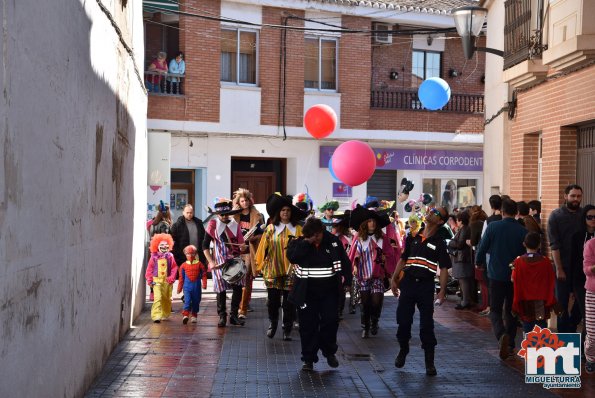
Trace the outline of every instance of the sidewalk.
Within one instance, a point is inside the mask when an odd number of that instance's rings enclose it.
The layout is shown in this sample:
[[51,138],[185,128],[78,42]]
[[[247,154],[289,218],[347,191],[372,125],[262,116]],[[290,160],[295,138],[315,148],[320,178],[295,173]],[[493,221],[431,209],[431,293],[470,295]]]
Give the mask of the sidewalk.
[[583,387],[579,390],[547,390],[538,385],[529,385],[524,383],[524,363],[521,358],[511,358],[504,362],[499,359],[497,342],[491,331],[489,320],[472,312],[454,310],[454,298],[435,311],[437,342],[436,359],[437,377],[427,377],[418,335],[418,321],[416,317],[410,353],[404,368],[396,369],[393,364],[397,351],[395,314],[397,301],[393,296],[386,296],[378,335],[362,341],[359,314],[347,315],[340,325],[338,338],[340,367],[332,370],[323,358],[315,366],[315,372],[301,372],[299,335],[295,329],[292,342],[282,342],[280,328],[274,339],[268,339],[265,334],[268,323],[265,304],[266,291],[261,281],[256,281],[252,304],[255,312],[249,313],[244,327],[230,326],[218,329],[215,298],[213,292],[204,293],[198,324],[183,325],[181,321],[181,301],[174,301],[175,312],[169,320],[158,324],[151,323],[149,311],[145,311],[137,321],[134,328],[116,348],[88,393],[87,397],[375,397],[485,397],[489,396],[524,397],[580,397],[595,396],[595,377],[583,374],[581,378]]

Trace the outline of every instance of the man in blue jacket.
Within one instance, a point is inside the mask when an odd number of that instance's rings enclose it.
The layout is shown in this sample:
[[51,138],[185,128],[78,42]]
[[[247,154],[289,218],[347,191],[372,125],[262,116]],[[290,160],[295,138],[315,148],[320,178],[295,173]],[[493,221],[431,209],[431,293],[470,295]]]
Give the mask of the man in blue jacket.
[[505,199],[502,203],[502,220],[493,222],[489,224],[480,242],[476,257],[476,266],[485,265],[487,252],[491,255],[487,267],[489,281],[490,311],[490,319],[493,331],[499,341],[500,357],[504,361],[514,349],[517,324],[512,314],[513,292],[513,285],[511,281],[511,264],[515,258],[521,255],[525,252],[523,241],[527,231],[523,226],[516,222],[515,217],[518,211],[516,202],[510,199]]

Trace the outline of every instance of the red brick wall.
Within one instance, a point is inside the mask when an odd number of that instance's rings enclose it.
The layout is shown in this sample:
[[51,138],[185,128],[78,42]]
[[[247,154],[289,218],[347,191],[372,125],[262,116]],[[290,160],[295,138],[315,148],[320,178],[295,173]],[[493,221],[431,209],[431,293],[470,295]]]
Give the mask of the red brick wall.
[[[354,129],[369,129],[370,117],[370,90],[371,68],[371,52],[370,37],[366,35],[354,34],[343,34],[339,42],[339,59],[338,63],[339,69],[338,75],[339,89],[341,96],[341,128]],[[343,16],[341,22],[344,27],[355,29],[370,29],[371,23],[370,18]]]
[[554,208],[559,207],[563,199],[563,189],[569,184],[576,182],[576,124],[595,120],[595,65],[570,74],[546,82],[518,94],[517,115],[511,123],[512,160],[510,164],[511,184],[510,194],[516,200],[529,200],[537,198],[537,145],[534,139],[528,138],[541,132],[543,137],[542,204],[545,220]]
[[[279,109],[279,93],[280,73],[286,77],[285,98],[285,126],[302,126],[304,101],[304,32],[297,30],[288,30],[286,34],[286,71],[280,70],[280,58],[282,29],[262,28],[260,36],[260,55],[259,59],[260,71],[261,101],[261,125],[274,125],[281,124]],[[270,24],[283,25],[283,12],[303,17],[304,13],[300,11],[269,7],[262,7],[262,19],[264,24]],[[288,19],[287,25],[304,27],[304,20]]]
[[443,132],[447,132],[454,133],[457,129],[464,133],[479,133],[483,132],[484,126],[484,117],[482,113],[478,115],[457,113],[426,111],[414,111],[392,110],[370,109],[370,129],[375,130],[393,130]]
[[[341,127],[349,129],[399,130],[453,132],[457,130],[464,132],[483,132],[483,115],[475,115],[440,112],[414,112],[370,109],[370,87],[379,85],[383,80],[395,88],[410,85],[411,75],[411,37],[395,37],[393,46],[372,46],[370,35],[356,34],[343,34],[339,41],[338,60],[338,87],[341,94]],[[149,96],[148,118],[219,122],[220,68],[220,22],[180,16],[180,49],[185,52],[187,67],[184,98]],[[279,86],[281,38],[282,30],[273,28],[263,27],[260,32],[259,47],[259,84],[261,88],[261,125],[276,125],[282,123],[279,119]],[[303,126],[304,90],[304,32],[288,30],[287,35],[287,56],[285,114],[286,126]],[[453,93],[483,93],[483,85],[479,82],[484,68],[485,55],[478,52],[478,63],[473,60],[465,63],[459,39],[446,40],[446,47],[443,57],[443,76],[451,86]],[[262,6],[262,19],[264,24],[283,24],[284,12],[304,17],[303,11]],[[199,1],[189,0],[187,10],[193,12],[192,6],[218,15],[220,11],[220,0]],[[344,26],[356,29],[370,29],[372,19],[344,15],[341,22]],[[399,79],[395,81],[388,80],[389,71],[396,66],[399,70]],[[457,78],[448,78],[447,73],[451,67],[463,73]],[[304,26],[304,20],[289,19],[288,24],[294,26]],[[147,46],[156,39],[153,34],[147,34]],[[401,41],[407,41],[410,45],[403,45]]]

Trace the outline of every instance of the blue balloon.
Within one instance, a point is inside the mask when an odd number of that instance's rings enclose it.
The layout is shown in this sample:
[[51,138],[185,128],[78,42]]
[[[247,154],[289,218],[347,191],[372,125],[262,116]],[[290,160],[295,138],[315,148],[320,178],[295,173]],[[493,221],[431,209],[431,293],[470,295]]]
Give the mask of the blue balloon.
[[444,107],[448,102],[450,98],[451,92],[450,88],[447,82],[438,77],[433,77],[423,81],[418,90],[418,97],[424,107],[430,110],[438,110]]
[[329,171],[332,177],[336,182],[341,182],[342,184],[342,181],[336,176],[332,167],[332,157],[329,158],[328,167]]

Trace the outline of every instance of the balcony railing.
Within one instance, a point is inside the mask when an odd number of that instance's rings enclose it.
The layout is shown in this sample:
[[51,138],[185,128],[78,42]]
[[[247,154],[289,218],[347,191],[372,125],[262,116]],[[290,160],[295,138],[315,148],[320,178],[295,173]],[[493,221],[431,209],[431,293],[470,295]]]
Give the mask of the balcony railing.
[[[505,70],[524,61],[540,55],[546,48],[542,46],[541,31],[541,20],[542,12],[540,8],[532,10],[532,2],[538,5],[542,2],[534,2],[531,0],[508,0],[505,2],[504,55],[504,68]],[[532,12],[534,15],[535,25],[532,32]]]
[[[386,90],[373,90],[371,93],[371,108],[384,109],[392,109],[416,111],[424,109],[417,95],[417,91],[409,90],[392,91]],[[484,113],[484,96],[472,94],[451,94],[450,100],[440,111],[459,113]]]
[[185,76],[181,74],[167,73],[163,73],[155,71],[145,71],[145,85],[149,94],[154,95],[177,96],[183,96]]

